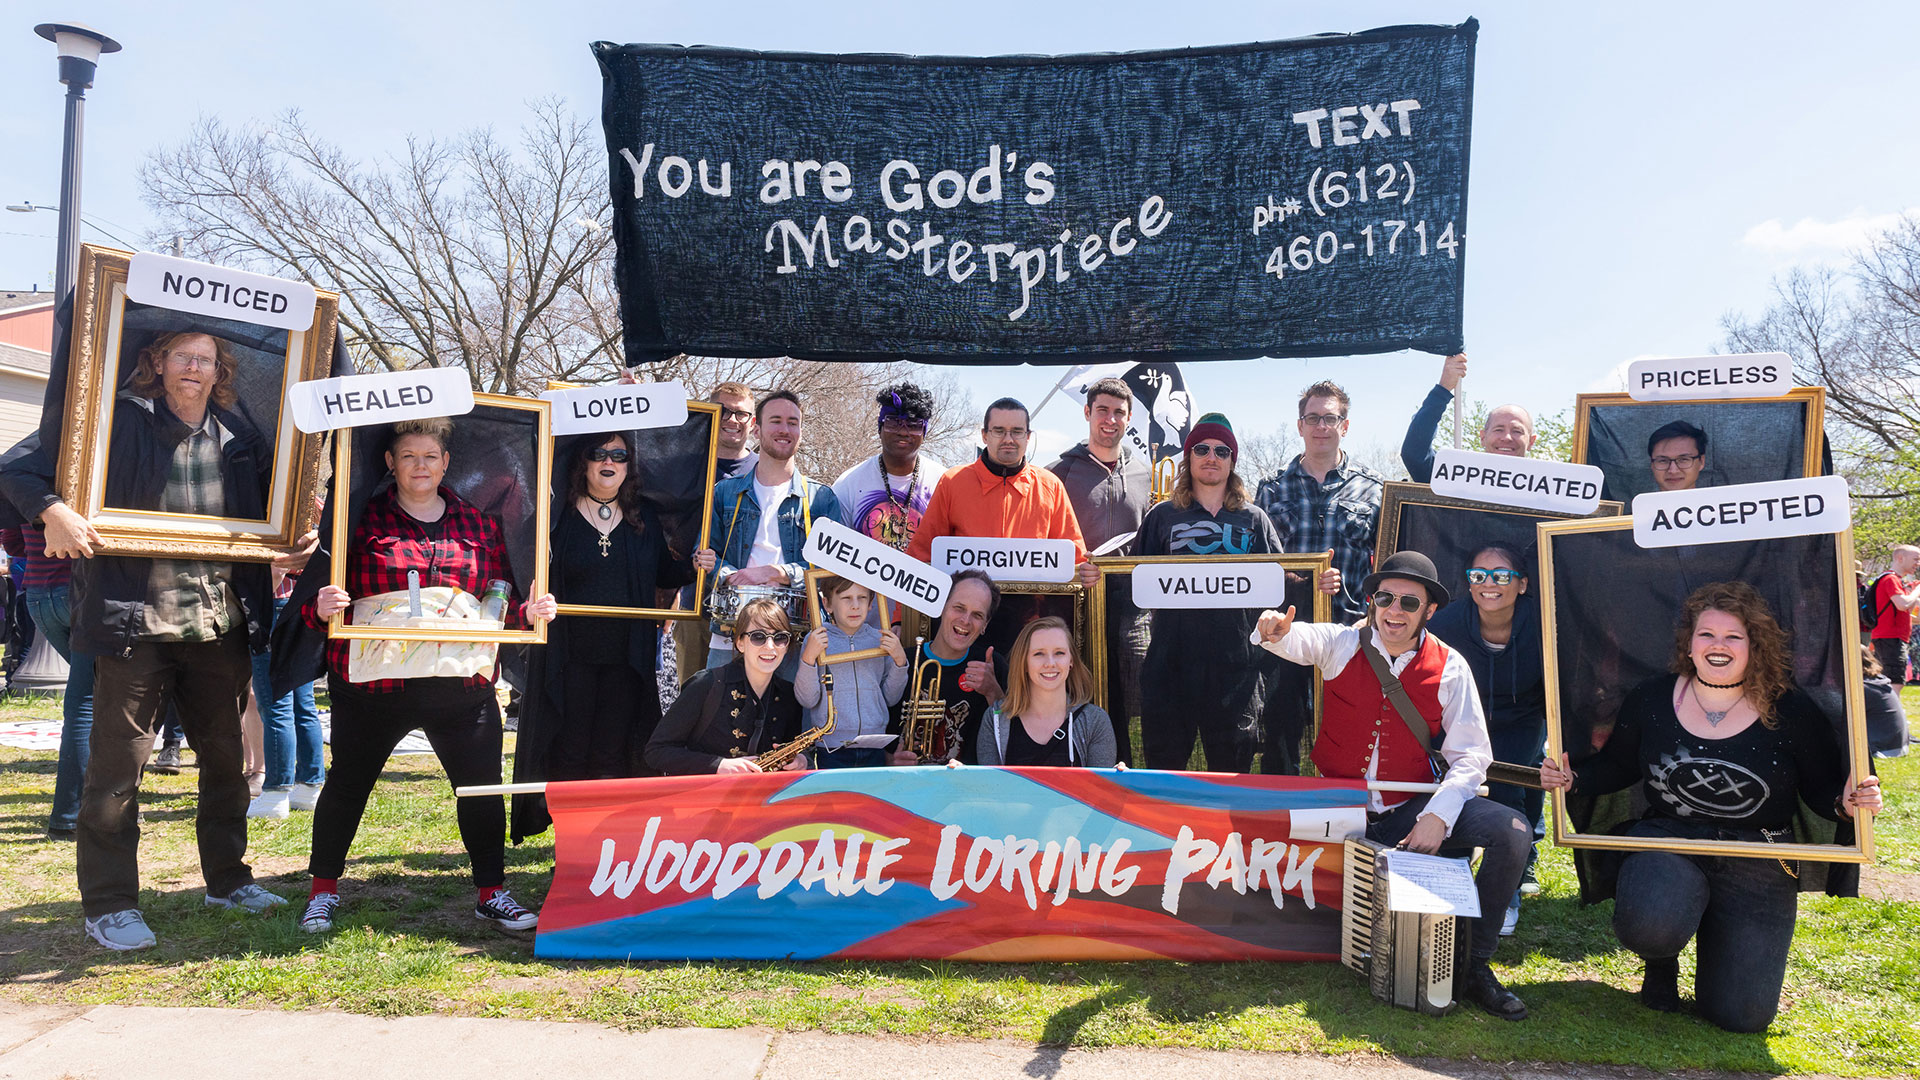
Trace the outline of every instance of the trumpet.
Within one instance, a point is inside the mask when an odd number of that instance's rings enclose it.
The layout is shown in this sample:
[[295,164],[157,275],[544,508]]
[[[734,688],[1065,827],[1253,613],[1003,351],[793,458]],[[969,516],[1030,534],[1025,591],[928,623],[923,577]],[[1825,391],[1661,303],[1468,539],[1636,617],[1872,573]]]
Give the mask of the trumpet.
[[1177,482],[1178,464],[1174,457],[1169,456],[1154,460],[1151,476],[1150,505],[1156,505],[1171,498]]
[[819,674],[827,710],[824,724],[806,731],[790,742],[772,749],[756,758],[756,763],[764,773],[781,770],[799,755],[806,752],[835,728],[835,708],[832,693],[833,674],[823,667]]
[[[938,661],[929,656],[915,666],[910,691],[901,708],[901,749],[913,752],[922,764],[944,764],[956,754],[958,739],[949,722],[944,701],[940,697],[941,670]],[[916,638],[915,655],[922,655],[925,640],[924,636]]]

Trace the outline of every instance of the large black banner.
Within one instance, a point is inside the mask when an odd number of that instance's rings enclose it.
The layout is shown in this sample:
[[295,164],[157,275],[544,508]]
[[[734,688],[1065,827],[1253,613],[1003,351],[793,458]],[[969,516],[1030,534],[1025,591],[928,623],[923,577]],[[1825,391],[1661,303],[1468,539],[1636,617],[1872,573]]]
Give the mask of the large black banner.
[[675,354],[991,362],[1342,355],[1411,348],[1441,354],[1460,350],[1475,20],[1456,27],[1412,26],[1209,49],[1054,57],[946,58],[761,53],[712,47],[594,44],[604,77],[603,104],[627,359],[633,365]]

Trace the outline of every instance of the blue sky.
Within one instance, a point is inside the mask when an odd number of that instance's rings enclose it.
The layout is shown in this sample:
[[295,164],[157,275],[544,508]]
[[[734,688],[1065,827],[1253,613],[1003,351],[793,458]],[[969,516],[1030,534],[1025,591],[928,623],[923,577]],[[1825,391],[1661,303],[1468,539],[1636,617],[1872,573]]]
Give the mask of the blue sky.
[[[1912,120],[1920,4],[1785,4],[1137,3],[1130,0],[952,4],[764,3],[357,3],[233,6],[40,0],[7,8],[0,45],[0,203],[58,201],[61,99],[52,47],[31,33],[33,23],[56,18],[91,23],[127,46],[104,61],[87,113],[86,213],[132,241],[150,226],[134,177],[142,156],[206,113],[237,123],[300,107],[314,127],[359,156],[392,153],[409,133],[452,135],[477,126],[517,129],[529,99],[559,95],[585,116],[597,111],[601,85],[586,43],[600,39],[840,52],[1059,53],[1218,44],[1479,17],[1465,336],[1473,367],[1467,397],[1519,401],[1555,413],[1634,356],[1705,353],[1718,339],[1721,314],[1762,308],[1772,276],[1797,263],[1840,259],[1876,221],[1920,206],[1920,144]],[[1195,364],[1186,369],[1199,408],[1224,408],[1244,435],[1285,423],[1298,388],[1324,376],[1343,381],[1354,395],[1353,440],[1394,445],[1438,369],[1437,357],[1397,356]],[[0,214],[0,289],[51,281],[54,214]],[[1007,393],[1036,402],[1059,375],[1046,369],[989,369],[964,376],[978,402]],[[1059,441],[1084,434],[1077,413],[1057,404],[1035,419]]]

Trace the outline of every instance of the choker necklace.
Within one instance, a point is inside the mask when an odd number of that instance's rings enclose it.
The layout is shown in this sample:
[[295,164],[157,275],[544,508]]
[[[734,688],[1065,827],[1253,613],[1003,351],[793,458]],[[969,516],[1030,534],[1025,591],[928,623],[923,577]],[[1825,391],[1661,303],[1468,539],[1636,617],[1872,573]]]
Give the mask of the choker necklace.
[[596,513],[600,521],[611,521],[614,515],[610,506],[618,500],[618,493],[615,497],[602,501],[587,492],[586,497],[598,506]]
[[1696,672],[1695,680],[1698,684],[1717,689],[1729,689],[1738,687],[1744,685],[1747,679],[1743,678],[1735,682],[1724,684],[1719,684],[1711,682],[1702,677]]

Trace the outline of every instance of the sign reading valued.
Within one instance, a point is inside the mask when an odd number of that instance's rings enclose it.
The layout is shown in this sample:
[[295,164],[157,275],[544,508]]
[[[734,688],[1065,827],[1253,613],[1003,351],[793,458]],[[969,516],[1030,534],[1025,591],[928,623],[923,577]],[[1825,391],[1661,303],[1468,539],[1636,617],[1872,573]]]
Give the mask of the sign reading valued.
[[949,574],[830,519],[816,521],[806,540],[802,556],[814,567],[850,579],[894,601],[938,619],[952,582]]
[[1431,485],[1434,494],[1556,513],[1591,515],[1598,507],[1604,476],[1599,467],[1534,458],[1524,458],[1451,448],[1436,450]]
[[287,391],[295,425],[301,432],[312,433],[342,428],[377,425],[418,418],[462,415],[472,412],[475,404],[469,375],[464,368],[432,367],[298,382]]
[[629,367],[681,353],[858,361],[1061,362],[1352,355],[1411,348],[1442,355],[1460,351],[1476,21],[1455,26],[1407,26],[1211,48],[1063,56],[942,57],[809,54],[598,42],[621,313]]
[[1063,539],[1044,539],[948,536],[935,538],[931,546],[932,564],[937,568],[950,574],[964,569],[981,569],[996,581],[1050,583],[1063,583],[1075,580],[1075,547],[1072,541]]
[[1133,603],[1144,609],[1175,608],[1199,609],[1285,607],[1287,593],[1285,568],[1276,563],[1205,562],[1201,563],[1157,564],[1141,563],[1132,572]]
[[549,390],[540,395],[553,405],[552,429],[555,436],[680,426],[688,417],[686,389],[683,384],[672,382],[648,382],[629,384],[619,383]]
[[127,281],[127,297],[138,303],[237,320],[302,332],[311,328],[317,304],[317,292],[311,284],[221,267],[211,264],[152,253],[136,253],[131,256]]
[[1334,959],[1338,954],[1344,838],[1364,828],[1365,783],[1291,777],[1079,769],[939,769],[875,768],[726,776],[696,776],[553,783],[545,790],[555,829],[555,870],[534,948],[538,957],[586,959],[943,959],[989,961],[1168,959],[1207,961]]
[[1780,397],[1794,387],[1793,362],[1787,353],[1765,353],[1647,359],[1631,362],[1627,375],[1628,394],[1635,401],[1657,401]]
[[1643,549],[1843,532],[1851,523],[1849,489],[1843,477],[1824,476],[1673,492],[1653,492],[1637,495],[1632,508],[1634,540]]

